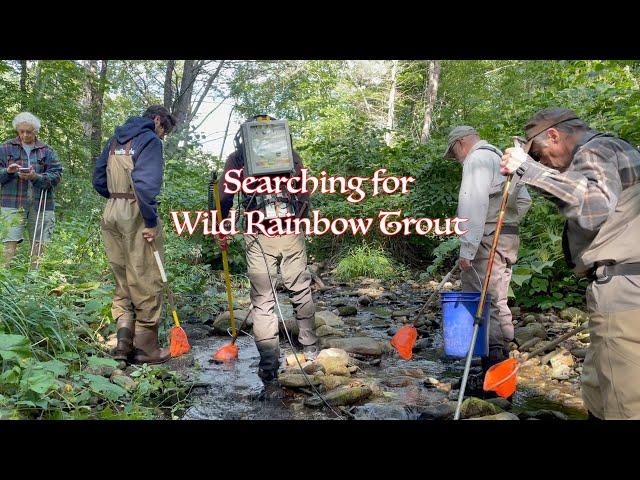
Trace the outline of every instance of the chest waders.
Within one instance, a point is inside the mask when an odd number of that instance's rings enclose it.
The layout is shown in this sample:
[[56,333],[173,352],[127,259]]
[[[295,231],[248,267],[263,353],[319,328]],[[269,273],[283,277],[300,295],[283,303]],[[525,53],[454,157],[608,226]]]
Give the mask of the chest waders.
[[[107,163],[107,185],[110,196],[104,210],[101,226],[106,253],[115,278],[115,290],[112,305],[112,315],[117,325],[117,346],[113,359],[135,363],[162,363],[170,358],[169,348],[158,348],[158,332],[163,298],[162,291],[163,283],[153,253],[142,234],[145,226],[131,182],[130,175],[134,168],[130,141],[124,147],[118,146],[114,140],[111,146]],[[161,224],[159,220],[157,227],[158,235],[154,241],[162,258],[164,253]]]

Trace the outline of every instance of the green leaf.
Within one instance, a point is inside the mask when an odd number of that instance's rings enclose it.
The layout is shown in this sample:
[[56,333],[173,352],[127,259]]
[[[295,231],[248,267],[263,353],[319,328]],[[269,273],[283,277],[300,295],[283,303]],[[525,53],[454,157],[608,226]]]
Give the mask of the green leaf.
[[30,390],[40,395],[44,395],[50,390],[58,386],[58,382],[52,374],[51,372],[37,372],[23,379],[20,384],[22,388]]
[[67,365],[60,361],[55,359],[50,361],[40,363],[39,365],[47,371],[53,373],[55,377],[64,376],[68,371]]
[[72,352],[64,352],[58,355],[57,354],[57,358],[61,360],[65,360],[72,361],[80,359],[80,355],[76,353]]
[[21,368],[16,365],[14,367],[4,372],[0,376],[0,384],[9,385],[16,385],[20,382]]
[[526,275],[512,274],[512,282],[516,284],[518,286],[522,286],[524,282],[528,281],[532,276],[530,274]]
[[546,291],[548,287],[548,280],[537,277],[534,277],[531,282],[531,286],[533,290],[533,292]]
[[86,373],[82,374],[89,382],[89,388],[96,393],[102,394],[110,400],[114,401],[122,396],[127,394],[126,390],[119,386],[110,382],[109,380],[104,377]]
[[90,313],[92,313],[98,311],[102,309],[104,305],[102,301],[96,299],[92,299],[85,304],[85,312]]
[[116,368],[118,367],[119,363],[113,359],[93,356],[88,358],[88,365],[93,367],[104,366]]
[[4,334],[0,334],[0,356],[5,360],[13,360],[17,361],[21,359],[25,359],[31,357],[30,344],[28,339],[22,335]]

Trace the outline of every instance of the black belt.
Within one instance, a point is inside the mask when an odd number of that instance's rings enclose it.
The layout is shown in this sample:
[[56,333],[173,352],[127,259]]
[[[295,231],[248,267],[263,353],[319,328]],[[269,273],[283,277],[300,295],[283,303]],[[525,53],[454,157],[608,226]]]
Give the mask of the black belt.
[[603,265],[595,265],[589,272],[588,278],[600,284],[609,282],[612,276],[623,275],[640,275],[640,262],[634,263],[613,264]]
[[[519,229],[518,225],[503,225],[501,230],[501,234],[509,234],[518,235],[519,233]],[[485,234],[485,236],[492,235],[495,233],[495,229],[489,233]]]

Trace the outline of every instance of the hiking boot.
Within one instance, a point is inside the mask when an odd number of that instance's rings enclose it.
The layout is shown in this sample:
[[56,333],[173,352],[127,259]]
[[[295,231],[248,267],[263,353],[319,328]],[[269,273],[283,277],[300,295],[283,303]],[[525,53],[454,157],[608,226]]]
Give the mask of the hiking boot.
[[306,360],[310,361],[314,361],[317,358],[319,351],[317,344],[313,344],[311,345],[307,345],[303,347],[303,352]]
[[114,360],[128,362],[131,360],[131,356],[133,352],[133,345],[135,322],[133,319],[124,319],[120,318],[117,322],[117,345],[114,352],[113,357]]
[[134,345],[135,350],[134,363],[140,364],[144,363],[153,364],[163,363],[170,359],[170,352],[168,348],[160,348],[158,341],[158,325],[151,327],[144,327],[137,324],[135,328]]

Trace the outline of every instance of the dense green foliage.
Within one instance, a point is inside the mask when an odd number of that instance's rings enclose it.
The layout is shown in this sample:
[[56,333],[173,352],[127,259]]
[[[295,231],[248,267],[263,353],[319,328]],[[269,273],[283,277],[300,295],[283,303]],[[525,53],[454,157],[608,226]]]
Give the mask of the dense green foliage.
[[[342,195],[313,195],[311,205],[327,217],[377,217],[379,211],[401,210],[404,216],[438,218],[455,216],[461,165],[441,159],[449,129],[458,124],[474,125],[485,139],[503,149],[511,144],[511,136],[521,134],[526,120],[541,107],[556,106],[572,108],[595,128],[615,133],[640,144],[640,61],[442,61],[440,83],[428,142],[419,144],[425,109],[426,62],[399,61],[392,142],[385,142],[391,62],[311,61],[229,62],[228,94],[234,100],[239,119],[262,112],[289,119],[295,146],[312,174],[372,177],[374,170],[385,167],[387,175],[416,177],[410,194],[380,195],[353,205]],[[86,131],[87,111],[84,105],[88,74],[81,61],[29,61],[23,92],[20,85],[20,62],[0,60],[0,131],[4,140],[14,136],[11,120],[20,110],[30,110],[43,120],[40,138],[57,150],[66,172],[57,191],[56,230],[39,272],[27,271],[28,246],[22,245],[11,269],[0,269],[0,418],[116,418],[123,416],[145,418],[173,412],[183,406],[187,387],[165,369],[143,367],[133,373],[138,386],[130,390],[88,369],[113,368],[104,340],[113,336],[115,329],[110,311],[113,283],[101,240],[99,224],[104,200],[91,189],[93,161]],[[171,225],[170,211],[205,209],[210,168],[220,168],[222,160],[202,150],[204,138],[190,130],[180,137],[180,147],[167,157],[160,209],[164,225],[168,275],[179,298],[180,315],[191,321],[206,321],[225,307],[219,249],[210,239],[178,237]],[[362,275],[395,278],[412,274],[423,279],[446,273],[457,257],[459,239],[417,235],[389,237],[374,231],[366,238],[328,235],[310,238],[311,258],[333,260],[340,278],[346,280]],[[586,281],[577,278],[565,267],[561,249],[562,219],[555,206],[533,191],[534,204],[522,226],[520,257],[513,270],[512,301],[532,311],[582,304]],[[109,61],[102,117],[102,142],[130,115],[139,114],[149,103],[163,103],[164,61]],[[233,241],[229,250],[236,287],[247,288],[242,241]],[[8,227],[0,221],[0,233]]]

